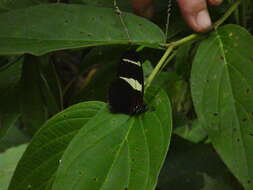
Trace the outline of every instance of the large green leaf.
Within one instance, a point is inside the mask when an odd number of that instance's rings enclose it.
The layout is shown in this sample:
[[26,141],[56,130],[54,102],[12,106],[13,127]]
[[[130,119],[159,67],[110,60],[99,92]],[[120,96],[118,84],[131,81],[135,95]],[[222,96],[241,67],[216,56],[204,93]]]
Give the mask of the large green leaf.
[[210,138],[215,148],[223,160],[238,179],[244,185],[245,189],[253,189],[253,161],[252,157],[253,153],[253,93],[253,37],[244,29],[235,25],[227,25],[215,31],[205,40],[201,44],[199,48],[193,64],[191,80],[192,94],[197,114],[200,120],[206,127]]
[[[92,5],[106,7],[115,8],[114,4],[114,0],[70,0],[71,3],[82,3]],[[131,1],[121,0],[116,0],[116,3],[118,7],[122,10],[122,9],[125,10],[131,10]]]
[[77,190],[88,189],[98,190],[124,189],[135,190],[150,190],[154,189],[156,184],[158,175],[167,151],[171,132],[171,113],[169,101],[165,92],[161,91],[148,106],[155,107],[155,111],[151,110],[138,117],[129,117],[128,115],[116,114],[111,114],[106,108],[97,115],[80,130],[69,145],[62,158],[62,161],[56,175],[56,179],[52,189],[57,190],[73,189]]
[[82,103],[71,107],[60,113],[55,116],[45,124],[42,128],[35,136],[29,145],[24,155],[18,165],[13,178],[10,185],[9,190],[25,190],[29,187],[33,189],[45,189],[50,183],[54,176],[56,170],[60,162],[61,156],[71,140],[82,126],[93,117],[94,117],[101,108],[105,106],[103,103],[95,102],[88,102],[86,103]]
[[0,12],[4,11],[8,11],[14,9],[29,7],[30,6],[39,4],[43,2],[47,2],[49,0],[35,0],[37,1],[33,0],[0,0]]
[[122,13],[121,16],[113,9],[89,6],[77,5],[55,4],[47,4],[45,5],[40,5],[8,12],[0,15],[0,24],[2,27],[0,31],[0,54],[17,54],[30,53],[36,55],[40,55],[55,50],[76,48],[102,45],[119,44],[138,44],[150,46],[157,46],[165,41],[165,37],[161,30],[157,26],[143,18],[127,13]]

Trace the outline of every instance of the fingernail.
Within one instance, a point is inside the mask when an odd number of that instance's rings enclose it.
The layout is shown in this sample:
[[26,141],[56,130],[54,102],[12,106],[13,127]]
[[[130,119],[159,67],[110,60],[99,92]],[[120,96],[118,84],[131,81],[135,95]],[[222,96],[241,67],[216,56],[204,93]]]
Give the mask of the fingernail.
[[199,27],[204,30],[210,28],[212,24],[211,21],[208,11],[206,9],[201,11],[197,14],[196,18],[196,22]]

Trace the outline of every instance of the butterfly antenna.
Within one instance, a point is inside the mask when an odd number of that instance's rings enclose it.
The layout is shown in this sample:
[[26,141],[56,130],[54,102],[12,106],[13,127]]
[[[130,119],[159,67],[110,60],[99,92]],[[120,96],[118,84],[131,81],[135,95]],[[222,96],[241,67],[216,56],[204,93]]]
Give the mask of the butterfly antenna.
[[167,40],[168,32],[168,28],[170,23],[170,19],[172,7],[172,0],[168,0],[167,16],[166,27],[166,33],[165,31],[166,38]]
[[129,42],[130,40],[131,42],[130,37],[129,31],[122,17],[122,13],[117,4],[117,1],[115,0],[113,0],[113,2],[116,14],[119,15],[120,20],[124,28],[127,35]]

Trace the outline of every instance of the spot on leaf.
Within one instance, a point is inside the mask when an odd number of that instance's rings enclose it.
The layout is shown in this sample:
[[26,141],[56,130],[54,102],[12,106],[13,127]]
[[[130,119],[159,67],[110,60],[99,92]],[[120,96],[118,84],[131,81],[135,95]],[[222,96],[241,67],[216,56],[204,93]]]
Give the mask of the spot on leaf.
[[213,116],[216,116],[214,117],[218,116],[218,114],[216,111],[214,114],[213,112]]
[[242,119],[243,122],[246,122],[247,120],[247,118]]
[[98,178],[95,177],[93,180],[96,182],[98,181]]

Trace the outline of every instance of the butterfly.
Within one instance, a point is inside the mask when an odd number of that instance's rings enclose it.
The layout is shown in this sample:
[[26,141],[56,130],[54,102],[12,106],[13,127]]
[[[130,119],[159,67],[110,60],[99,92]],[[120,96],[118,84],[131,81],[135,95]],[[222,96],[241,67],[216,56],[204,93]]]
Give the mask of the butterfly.
[[118,64],[118,68],[117,79],[111,83],[109,90],[109,104],[111,112],[116,113],[122,113],[132,115],[137,115],[146,111],[147,111],[147,106],[143,103],[144,87],[144,82],[142,65],[139,61],[139,57],[137,53],[133,50],[129,50],[122,56]]

